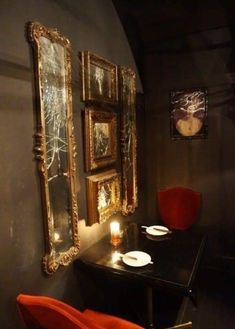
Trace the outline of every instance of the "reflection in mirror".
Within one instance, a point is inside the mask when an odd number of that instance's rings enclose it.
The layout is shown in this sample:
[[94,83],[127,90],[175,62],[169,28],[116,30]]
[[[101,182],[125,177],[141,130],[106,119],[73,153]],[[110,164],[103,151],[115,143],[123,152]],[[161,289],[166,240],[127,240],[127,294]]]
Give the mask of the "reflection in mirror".
[[138,205],[137,184],[137,159],[136,148],[137,144],[136,131],[136,81],[135,74],[130,68],[120,67],[120,99],[122,111],[121,118],[121,137],[122,143],[121,147],[122,155],[122,189],[123,193],[122,214],[127,215],[134,212]]
[[45,221],[47,249],[46,254],[43,258],[44,269],[46,273],[50,274],[56,271],[60,265],[68,265],[79,251],[78,224],[78,215],[75,182],[76,181],[75,172],[75,145],[73,132],[72,111],[71,80],[71,69],[70,46],[69,40],[64,37],[55,29],[48,29],[36,21],[28,24],[28,31],[29,39],[33,47],[36,83],[36,89],[38,97],[37,110],[37,123],[36,144],[35,149],[40,174],[43,206],[43,212]]

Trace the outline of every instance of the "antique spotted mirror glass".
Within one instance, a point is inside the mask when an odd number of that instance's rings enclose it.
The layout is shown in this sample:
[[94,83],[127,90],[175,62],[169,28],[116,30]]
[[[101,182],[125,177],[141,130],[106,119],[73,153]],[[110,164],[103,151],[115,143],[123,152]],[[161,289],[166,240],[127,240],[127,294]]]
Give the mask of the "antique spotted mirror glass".
[[36,87],[36,96],[37,130],[35,136],[35,151],[40,175],[43,209],[46,237],[46,254],[43,258],[44,269],[46,273],[50,274],[56,271],[60,265],[68,265],[79,251],[78,224],[78,213],[75,180],[76,182],[75,149],[72,116],[71,71],[70,42],[55,29],[49,29],[37,22],[32,22],[28,24],[28,32],[29,40],[32,45],[34,58]]
[[120,67],[120,99],[122,111],[121,116],[121,138],[122,142],[121,146],[122,156],[122,190],[123,194],[122,213],[126,215],[133,213],[138,205],[137,186],[137,159],[136,148],[137,144],[136,129],[136,83],[135,74],[130,68]]

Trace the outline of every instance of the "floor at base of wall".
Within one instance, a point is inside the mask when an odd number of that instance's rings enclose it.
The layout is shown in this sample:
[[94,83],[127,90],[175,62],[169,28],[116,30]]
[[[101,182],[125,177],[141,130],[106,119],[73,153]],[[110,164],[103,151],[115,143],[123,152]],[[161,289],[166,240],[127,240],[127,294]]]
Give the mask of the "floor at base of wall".
[[156,328],[161,329],[170,327],[176,324],[185,323],[192,320],[193,325],[193,329],[229,329],[235,328],[235,278],[234,273],[212,269],[205,269],[200,274],[197,280],[197,307],[195,307],[189,298],[180,299],[175,296],[171,299],[169,294],[166,296],[156,294],[155,299],[155,316]]
[[222,271],[211,268],[203,271],[198,278],[198,305],[196,309],[191,302],[187,299],[181,304],[180,311],[178,314],[178,321],[186,322],[190,319],[193,323],[193,329],[220,329],[235,328],[235,287],[234,272]]

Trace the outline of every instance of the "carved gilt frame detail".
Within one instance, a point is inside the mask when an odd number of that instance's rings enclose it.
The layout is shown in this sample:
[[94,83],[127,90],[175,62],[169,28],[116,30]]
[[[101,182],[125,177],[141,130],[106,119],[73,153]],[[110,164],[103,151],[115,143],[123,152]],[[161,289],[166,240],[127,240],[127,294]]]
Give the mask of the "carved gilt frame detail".
[[134,72],[129,68],[124,67],[120,67],[120,83],[119,87],[120,93],[121,115],[121,151],[122,173],[122,214],[127,215],[133,213],[138,206],[138,199],[137,176],[137,143],[136,120],[136,77]]

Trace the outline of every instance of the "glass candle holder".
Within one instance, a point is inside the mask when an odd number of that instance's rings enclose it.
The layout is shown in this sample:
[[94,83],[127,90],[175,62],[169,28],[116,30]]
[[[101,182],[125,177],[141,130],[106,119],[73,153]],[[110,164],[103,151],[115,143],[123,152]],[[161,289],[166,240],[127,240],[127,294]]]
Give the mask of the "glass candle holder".
[[119,223],[115,221],[116,222],[111,222],[110,225],[110,230],[111,238],[110,243],[115,247],[119,245],[121,241],[121,236],[120,225]]

